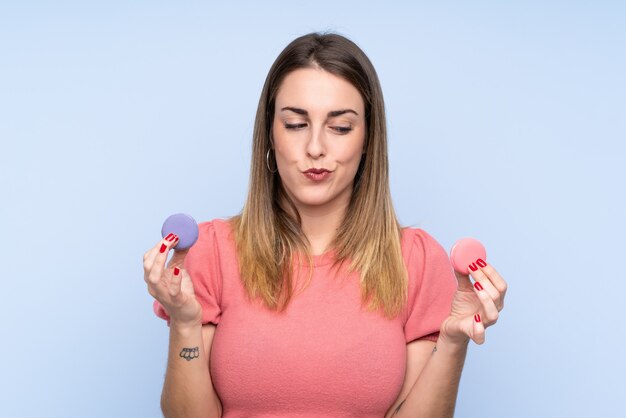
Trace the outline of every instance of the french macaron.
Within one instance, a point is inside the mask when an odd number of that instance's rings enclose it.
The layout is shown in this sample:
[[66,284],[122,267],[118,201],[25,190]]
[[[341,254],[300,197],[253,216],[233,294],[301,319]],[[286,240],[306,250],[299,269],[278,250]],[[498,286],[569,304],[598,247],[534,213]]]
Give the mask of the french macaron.
[[179,243],[173,248],[176,250],[183,250],[189,248],[194,245],[198,238],[199,232],[197,222],[189,215],[182,213],[178,213],[170,216],[164,221],[161,231],[163,239],[171,233],[176,234],[179,238]]
[[453,268],[458,272],[466,275],[470,274],[469,267],[471,264],[476,263],[479,259],[486,262],[486,251],[484,246],[477,240],[473,238],[463,238],[456,241],[452,247],[450,253],[450,257]]

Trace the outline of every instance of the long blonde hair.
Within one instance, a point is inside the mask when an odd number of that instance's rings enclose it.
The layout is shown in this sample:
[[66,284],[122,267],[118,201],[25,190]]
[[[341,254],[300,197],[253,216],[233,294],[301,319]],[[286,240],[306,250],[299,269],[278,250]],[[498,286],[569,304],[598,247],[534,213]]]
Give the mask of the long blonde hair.
[[407,275],[400,246],[401,230],[392,205],[389,184],[386,121],[382,90],[374,67],[362,50],[350,40],[338,34],[326,33],[310,33],[294,40],[282,51],[273,64],[265,81],[257,109],[253,135],[253,145],[248,196],[241,213],[231,219],[236,243],[243,284],[250,298],[260,298],[269,310],[284,311],[293,295],[293,280],[294,258],[297,254],[305,254],[311,267],[311,257],[308,241],[301,228],[301,220],[296,207],[284,191],[278,173],[269,171],[265,156],[272,147],[270,133],[274,115],[276,94],[284,77],[295,69],[317,67],[343,78],[360,91],[365,104],[365,119],[367,128],[365,150],[355,178],[352,195],[344,220],[331,245],[336,252],[335,265],[350,261],[350,271],[359,271],[362,305],[368,302],[367,308],[372,311],[381,309],[386,317],[391,318],[399,314],[407,299]]

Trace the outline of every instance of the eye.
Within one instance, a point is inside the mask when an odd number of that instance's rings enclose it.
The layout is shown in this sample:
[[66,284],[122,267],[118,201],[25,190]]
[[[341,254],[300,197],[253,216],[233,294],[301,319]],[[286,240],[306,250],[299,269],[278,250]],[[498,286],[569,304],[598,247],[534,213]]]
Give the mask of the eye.
[[285,125],[284,125],[286,129],[294,130],[306,127],[308,125],[304,124],[291,124],[285,123]]
[[336,126],[338,127],[333,127],[333,129],[342,134],[346,134],[352,130],[352,128],[350,127],[342,127]]
[[[301,129],[306,127],[307,125],[306,123],[296,124],[292,124],[286,123],[285,122],[284,127],[289,130],[296,130]],[[349,133],[352,129],[352,127],[348,127],[336,126],[335,127],[331,127],[332,129],[341,134],[345,134]]]

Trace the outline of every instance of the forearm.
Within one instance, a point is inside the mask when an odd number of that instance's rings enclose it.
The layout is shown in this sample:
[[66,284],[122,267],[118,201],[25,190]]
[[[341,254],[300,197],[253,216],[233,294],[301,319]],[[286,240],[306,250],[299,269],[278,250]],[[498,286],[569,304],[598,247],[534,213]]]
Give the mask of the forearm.
[[213,387],[208,366],[208,357],[211,352],[205,353],[202,337],[202,325],[192,328],[180,327],[172,323],[170,327],[170,333],[168,362],[161,400],[161,408],[166,418],[173,418],[202,417],[213,418],[221,416],[221,408]]
[[392,418],[453,418],[461,375],[467,351],[467,343],[461,346],[450,344],[440,338],[428,361],[404,401]]

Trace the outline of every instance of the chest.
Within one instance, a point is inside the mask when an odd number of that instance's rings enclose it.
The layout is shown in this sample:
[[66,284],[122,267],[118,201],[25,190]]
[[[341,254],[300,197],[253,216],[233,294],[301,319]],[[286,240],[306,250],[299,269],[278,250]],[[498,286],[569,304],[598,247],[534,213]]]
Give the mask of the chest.
[[382,416],[398,395],[403,381],[406,364],[406,347],[400,318],[390,320],[360,307],[360,291],[357,277],[338,278],[332,275],[317,271],[306,289],[294,298],[285,312],[279,313],[271,312],[259,305],[247,301],[242,293],[231,300],[224,300],[221,318],[214,337],[211,353],[211,374],[226,415],[228,410],[249,411],[262,411],[270,406],[277,411],[296,410],[311,414],[318,410],[319,416],[332,416],[333,412],[349,411],[357,416]]

